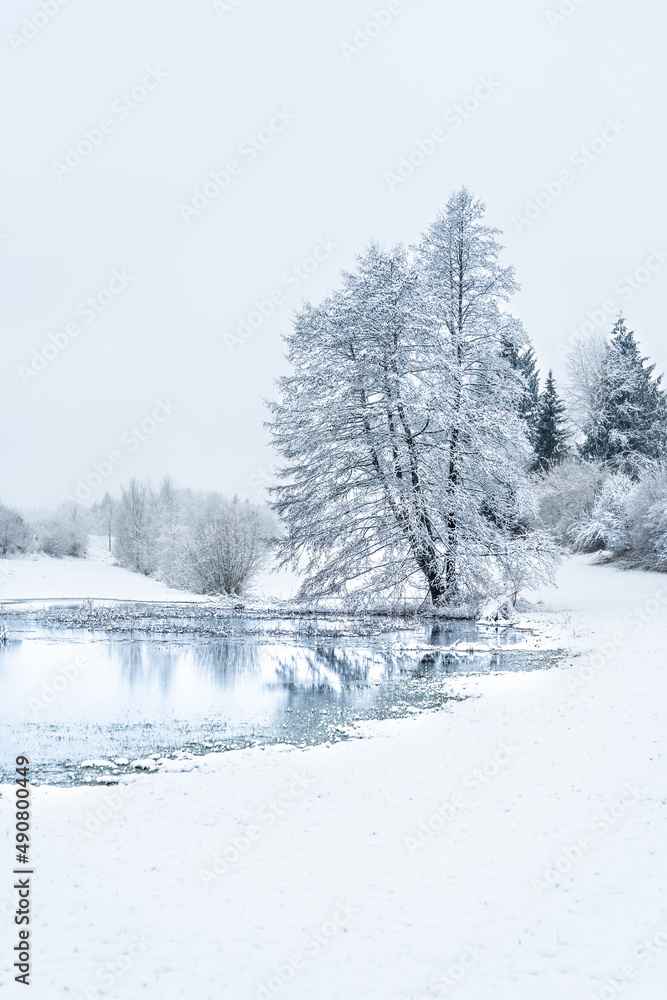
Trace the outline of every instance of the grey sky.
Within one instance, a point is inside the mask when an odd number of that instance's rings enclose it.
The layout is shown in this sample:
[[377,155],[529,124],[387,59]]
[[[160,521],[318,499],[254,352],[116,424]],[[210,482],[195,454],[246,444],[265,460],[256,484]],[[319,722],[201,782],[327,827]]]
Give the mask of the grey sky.
[[[667,368],[663,318],[667,255],[667,214],[664,196],[664,8],[656,2],[492,0],[453,4],[435,0],[390,3],[241,0],[145,0],[54,1],[6,0],[1,11],[3,176],[0,208],[3,364],[1,371],[2,442],[1,501],[24,506],[55,505],[99,465],[110,477],[88,497],[90,502],[135,474],[158,477],[168,469],[180,484],[258,497],[258,484],[273,458],[267,444],[264,403],[284,366],[280,336],[303,297],[321,298],[371,236],[385,243],[414,240],[462,182],[487,203],[487,220],[500,228],[523,290],[512,305],[534,339],[542,368],[562,373],[564,344],[590,311],[610,327],[619,306],[661,370]],[[234,345],[241,318],[253,334]],[[527,200],[537,200],[530,223],[522,223]],[[81,142],[79,166],[66,149]]]

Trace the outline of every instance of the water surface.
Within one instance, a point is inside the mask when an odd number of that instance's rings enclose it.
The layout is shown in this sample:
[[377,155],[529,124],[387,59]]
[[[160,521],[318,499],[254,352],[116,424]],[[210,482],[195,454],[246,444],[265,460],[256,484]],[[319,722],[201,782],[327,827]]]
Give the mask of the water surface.
[[[112,780],[136,769],[136,760],[161,759],[280,742],[304,746],[352,737],[355,722],[442,708],[449,699],[443,682],[452,674],[549,668],[560,660],[560,653],[518,650],[526,635],[510,629],[487,629],[460,623],[424,626],[366,636],[338,635],[334,625],[317,625],[308,636],[294,629],[274,635],[204,635],[172,632],[173,622],[160,634],[137,628],[112,632],[82,628],[59,628],[18,618],[11,622],[9,642],[0,645],[0,743],[5,774],[18,752],[29,755],[35,780],[59,785]],[[458,641],[488,647],[468,652],[448,649]]]

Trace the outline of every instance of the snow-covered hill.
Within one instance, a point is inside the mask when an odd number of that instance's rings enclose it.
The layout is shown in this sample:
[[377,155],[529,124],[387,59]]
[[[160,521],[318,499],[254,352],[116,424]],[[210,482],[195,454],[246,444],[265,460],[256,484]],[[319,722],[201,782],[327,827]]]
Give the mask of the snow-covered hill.
[[40,554],[0,560],[0,602],[13,599],[102,598],[122,600],[198,600],[197,596],[170,588],[161,583],[117,566],[109,552],[106,538],[92,535],[90,539],[87,559],[67,558],[57,559]]

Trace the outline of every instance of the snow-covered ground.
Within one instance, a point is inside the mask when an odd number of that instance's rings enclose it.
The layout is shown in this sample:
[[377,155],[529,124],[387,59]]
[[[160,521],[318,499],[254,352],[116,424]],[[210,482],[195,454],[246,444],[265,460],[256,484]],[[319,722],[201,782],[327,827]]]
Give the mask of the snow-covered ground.
[[197,596],[172,589],[157,581],[117,566],[108,550],[107,539],[92,535],[90,539],[87,559],[69,557],[57,559],[40,554],[0,560],[0,600],[35,599],[84,598],[157,601],[168,600],[197,600]]
[[[194,601],[204,599],[191,593],[172,589],[155,580],[119,567],[109,552],[107,538],[91,535],[86,559],[70,558],[56,559],[39,554],[16,558],[0,559],[0,604],[4,601],[24,599],[103,599],[153,601]],[[298,588],[298,579],[287,571],[271,572],[269,567],[260,573],[252,589],[253,596],[288,599]]]
[[[667,576],[618,570],[581,556],[562,565],[559,590],[544,591],[541,619],[573,653],[559,670],[447,681],[452,690],[473,696],[439,713],[366,725],[363,739],[300,751],[280,746],[195,758],[168,773],[139,776],[118,787],[37,788],[33,796],[34,923],[33,994],[41,1000],[91,998],[186,1000],[414,1000],[443,997],[459,1000],[608,1000],[622,994],[638,1000],[663,1000],[667,978],[667,771],[665,751]],[[14,940],[11,842],[2,844],[1,959],[8,966]],[[3,829],[10,829],[10,802],[2,796]],[[22,996],[22,987],[10,983],[7,996]]]

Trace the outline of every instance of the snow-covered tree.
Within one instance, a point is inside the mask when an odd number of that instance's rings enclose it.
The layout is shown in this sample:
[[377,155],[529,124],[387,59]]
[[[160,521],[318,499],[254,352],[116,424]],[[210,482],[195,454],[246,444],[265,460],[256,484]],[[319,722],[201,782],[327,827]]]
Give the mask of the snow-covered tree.
[[641,478],[634,486],[629,508],[631,512],[630,547],[638,563],[648,569],[665,571],[667,567],[667,464],[663,462],[654,462],[643,470]]
[[217,509],[203,518],[192,533],[188,549],[188,563],[193,576],[194,588],[199,593],[214,595],[240,595],[245,591],[266,559],[268,549],[265,525],[258,508],[247,501],[242,502],[236,499],[221,501]]
[[613,557],[622,557],[628,563],[650,569],[664,571],[667,567],[667,465],[660,462],[651,462],[644,465],[637,476],[632,477],[618,471],[608,476],[590,517],[582,524],[578,540],[580,547],[591,549],[606,549]]
[[108,551],[112,552],[112,544],[114,524],[117,504],[115,500],[107,490],[96,511],[108,540]]
[[600,331],[576,342],[568,356],[566,364],[566,399],[570,421],[582,440],[584,436],[600,422],[604,404],[603,374],[608,344],[607,336]]
[[156,490],[147,479],[142,482],[134,478],[121,491],[121,497],[116,503],[114,553],[120,563],[129,569],[159,578],[171,586],[206,594],[240,594],[247,588],[266,558],[276,532],[274,517],[267,508],[234,499],[230,501],[217,492],[207,493],[178,488],[167,474]]
[[121,486],[121,495],[117,508],[115,522],[114,554],[121,565],[146,575],[153,573],[157,569],[156,544],[157,529],[150,485],[132,477],[127,488]]
[[664,455],[667,447],[667,399],[661,387],[662,376],[654,377],[655,365],[646,365],[647,358],[642,357],[633,332],[629,331],[622,316],[615,325],[605,352],[598,383],[599,408],[585,428],[585,438],[580,447],[582,457],[599,459],[608,463],[613,467],[635,474],[639,463],[646,459],[657,459]]
[[520,411],[526,386],[502,355],[503,345],[525,346],[525,336],[518,322],[502,310],[501,304],[517,289],[511,269],[500,267],[496,231],[482,225],[483,207],[465,189],[453,195],[446,208],[410,255],[400,246],[386,252],[373,243],[358,260],[357,271],[343,275],[343,287],[317,307],[305,305],[286,340],[293,374],[279,381],[281,400],[271,404],[273,441],[285,462],[273,505],[288,529],[280,549],[283,561],[306,567],[303,597],[363,590],[374,595],[425,589],[433,604],[458,604],[504,588],[509,582],[504,567],[511,565],[514,580],[519,559],[528,575],[539,576],[551,566],[552,550],[542,537],[528,535],[523,520],[532,503],[525,474],[532,453]]
[[510,366],[520,380],[521,388],[521,400],[519,406],[519,413],[525,422],[529,441],[535,446],[535,439],[539,417],[540,387],[540,377],[534,350],[531,345],[519,347],[514,337],[503,338],[501,349],[501,356]]
[[629,536],[631,524],[629,500],[631,496],[633,484],[630,478],[621,472],[609,476],[604,484],[599,498],[588,522],[583,525],[576,541],[576,547],[588,551],[605,548],[617,555],[625,553],[629,547]]
[[181,585],[185,582],[184,569],[186,546],[186,532],[183,524],[179,492],[170,476],[166,474],[163,478],[157,491],[152,498],[153,513],[156,520],[155,534],[156,538],[156,562],[161,578],[171,586]]
[[85,511],[76,502],[65,502],[56,512],[54,516],[39,519],[35,524],[35,541],[37,549],[52,557],[61,558],[66,556],[82,558],[86,555],[88,543],[88,529],[86,521]]
[[544,470],[562,462],[567,456],[569,452],[568,442],[569,436],[566,423],[566,408],[557,391],[552,371],[550,370],[547,377],[545,389],[539,398],[538,409],[538,417],[534,437],[534,444],[536,459],[536,468]]
[[[560,464],[552,466],[536,478],[535,485],[538,500],[536,524],[547,530],[564,548],[583,548],[582,530],[589,522],[610,473],[602,463],[572,457]],[[601,547],[596,541],[592,549]]]
[[5,557],[12,554],[25,552],[30,548],[31,534],[30,529],[18,511],[0,504],[0,556]]

